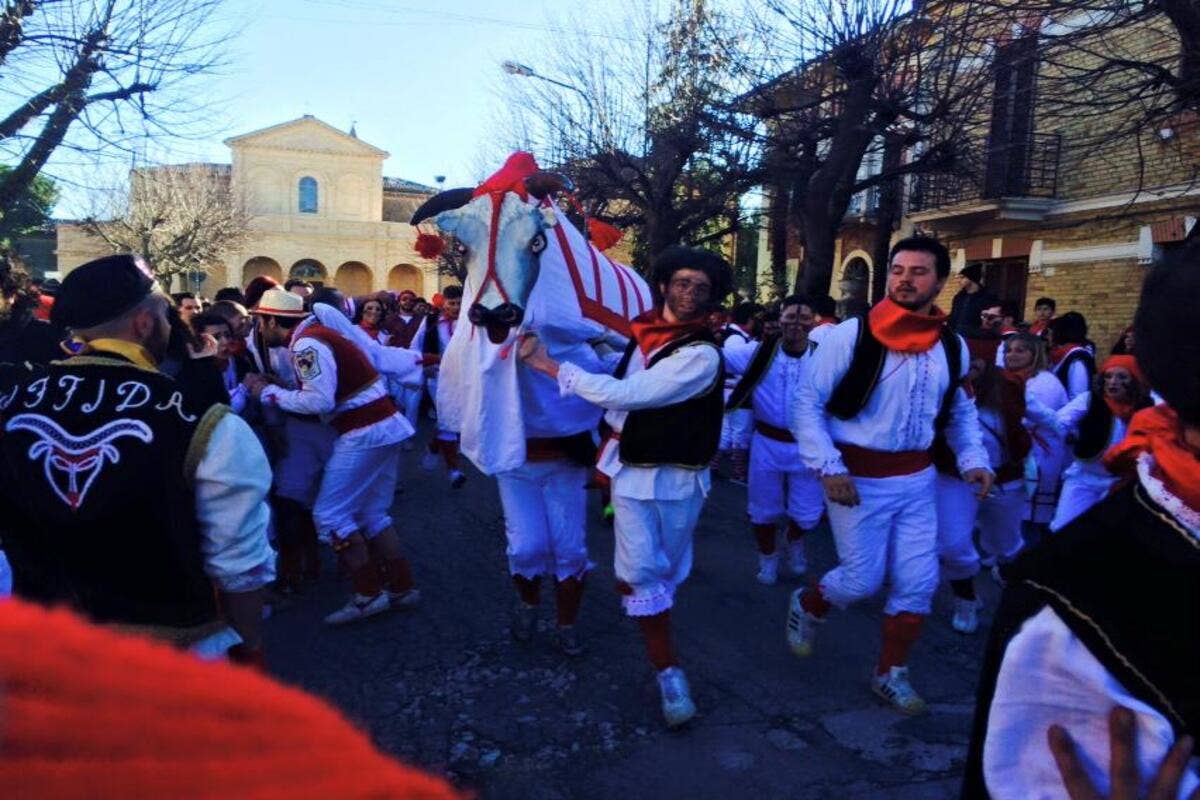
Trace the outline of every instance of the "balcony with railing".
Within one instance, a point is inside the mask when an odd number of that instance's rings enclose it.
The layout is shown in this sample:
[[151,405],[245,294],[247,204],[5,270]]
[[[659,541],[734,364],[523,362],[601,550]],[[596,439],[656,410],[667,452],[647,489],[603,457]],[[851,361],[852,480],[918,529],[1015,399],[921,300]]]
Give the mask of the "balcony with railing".
[[1008,219],[1041,220],[1052,204],[1057,192],[1061,139],[1060,134],[1031,134],[1025,140],[994,145],[986,140],[979,141],[965,152],[962,169],[952,174],[919,175],[912,183],[908,200],[909,217],[917,221],[984,215]]

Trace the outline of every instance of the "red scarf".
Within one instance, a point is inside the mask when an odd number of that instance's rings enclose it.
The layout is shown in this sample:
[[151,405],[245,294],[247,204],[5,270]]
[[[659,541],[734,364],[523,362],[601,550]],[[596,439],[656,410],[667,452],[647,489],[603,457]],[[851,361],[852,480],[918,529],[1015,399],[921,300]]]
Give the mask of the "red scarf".
[[358,326],[373,338],[375,338],[378,334],[380,329],[378,323],[370,323],[364,319],[360,321]]
[[704,316],[689,322],[668,322],[663,319],[660,309],[653,309],[640,315],[631,322],[631,329],[641,351],[645,357],[673,341],[700,331],[707,327]]
[[1153,476],[1162,481],[1169,492],[1182,500],[1190,509],[1200,511],[1200,455],[1183,441],[1182,426],[1175,412],[1165,405],[1161,404],[1140,411],[1133,415],[1124,440],[1108,450],[1103,457],[1104,466],[1113,474],[1128,477],[1135,475],[1138,457],[1144,452],[1150,453],[1154,460]]
[[1030,325],[1029,332],[1034,335],[1040,335],[1048,328],[1049,321],[1036,320]]
[[1082,345],[1075,343],[1069,343],[1067,344],[1054,346],[1050,348],[1050,360],[1052,366],[1056,366],[1061,363],[1066,356],[1076,349],[1083,349]]
[[886,297],[869,311],[868,320],[872,334],[890,350],[906,353],[915,353],[926,352],[938,342],[943,325],[948,316],[934,306],[930,315],[919,314],[904,308]]

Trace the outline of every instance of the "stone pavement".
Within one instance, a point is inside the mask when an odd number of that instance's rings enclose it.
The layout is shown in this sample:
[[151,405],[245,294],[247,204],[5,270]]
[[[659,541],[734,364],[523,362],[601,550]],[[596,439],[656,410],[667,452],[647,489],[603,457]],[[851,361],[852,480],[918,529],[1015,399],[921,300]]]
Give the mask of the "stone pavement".
[[[597,568],[591,573],[578,628],[589,649],[583,657],[567,660],[552,649],[548,634],[553,621],[552,593],[546,585],[541,628],[531,646],[512,642],[506,628],[514,595],[506,570],[502,514],[494,482],[471,470],[466,488],[451,491],[442,472],[422,472],[415,453],[405,453],[403,492],[397,496],[396,518],[425,601],[415,612],[394,612],[345,628],[326,628],[320,617],[344,602],[346,586],[328,570],[319,585],[266,623],[270,671],[332,701],[370,733],[381,748],[487,798],[853,798],[915,800],[955,797],[965,752],[985,631],[965,638],[948,627],[949,597],[944,587],[911,661],[915,686],[932,706],[931,713],[910,719],[878,705],[867,684],[879,645],[880,601],[834,615],[820,633],[813,658],[800,662],[783,642],[786,604],[794,579],[767,588],[755,582],[756,555],[744,512],[745,490],[718,479],[697,530],[694,573],[678,596],[674,616],[678,650],[701,714],[684,730],[669,733],[662,725],[655,682],[635,626],[620,611],[612,573],[613,533],[598,522],[597,502],[592,498],[588,543]],[[810,569],[819,574],[832,565],[835,552],[824,526],[809,541]],[[986,605],[994,609],[998,589],[988,577],[979,580]]]

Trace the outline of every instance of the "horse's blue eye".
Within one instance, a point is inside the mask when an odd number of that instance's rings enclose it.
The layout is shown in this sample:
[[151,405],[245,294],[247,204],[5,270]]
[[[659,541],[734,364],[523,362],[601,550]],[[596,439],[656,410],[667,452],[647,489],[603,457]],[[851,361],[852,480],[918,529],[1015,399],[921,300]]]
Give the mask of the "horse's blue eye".
[[543,234],[539,233],[530,241],[530,249],[532,253],[537,254],[546,248],[546,239]]

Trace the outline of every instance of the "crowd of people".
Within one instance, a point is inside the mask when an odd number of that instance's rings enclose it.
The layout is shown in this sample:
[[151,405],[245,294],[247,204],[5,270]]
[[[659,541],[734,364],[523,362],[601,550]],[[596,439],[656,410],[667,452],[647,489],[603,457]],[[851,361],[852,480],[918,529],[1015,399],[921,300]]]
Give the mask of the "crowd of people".
[[[1005,588],[985,664],[964,796],[1061,796],[1064,780],[1112,787],[1108,717],[1115,705],[1112,754],[1138,730],[1137,770],[1144,786],[1176,767],[1200,712],[1194,669],[1200,662],[1200,343],[1200,279],[1183,255],[1149,274],[1137,318],[1108,353],[1090,341],[1084,316],[1040,297],[1030,324],[983,288],[980,265],[967,265],[949,315],[934,305],[951,273],[949,252],[935,239],[917,236],[891,248],[885,296],[869,310],[840,321],[832,298],[790,296],[767,308],[748,301],[723,308],[732,281],[728,265],[712,253],[675,246],[657,257],[651,275],[658,305],[634,320],[628,342],[598,341],[586,358],[561,355],[527,332],[516,350],[523,374],[552,382],[558,395],[597,410],[588,430],[572,436],[527,439],[527,464],[499,477],[514,590],[513,637],[531,640],[542,577],[553,577],[557,610],[554,643],[568,657],[584,651],[575,627],[588,569],[584,483],[601,485],[617,542],[614,567],[623,607],[639,624],[669,727],[685,724],[697,711],[671,637],[670,610],[692,567],[692,536],[718,468],[746,489],[746,511],[761,584],[809,572],[805,541],[827,519],[839,563],[791,594],[784,612],[786,645],[799,658],[813,657],[818,632],[835,611],[885,591],[881,649],[869,686],[887,705],[907,714],[926,710],[907,667],[941,581],[953,595],[953,630],[972,635],[981,624],[976,579],[986,567]],[[261,277],[211,298],[163,294],[144,260],[116,255],[78,267],[47,295],[9,261],[0,270],[0,494],[6,505],[0,536],[18,598],[72,607],[90,620],[261,669],[263,604],[284,605],[321,575],[321,544],[331,547],[352,596],[324,619],[336,626],[420,604],[420,591],[391,516],[402,450],[410,449],[422,416],[437,419],[422,462],[458,488],[467,480],[448,409],[439,406],[439,364],[461,321],[463,288],[449,285],[429,302],[410,291],[347,298],[333,288]],[[1180,797],[1200,784],[1194,769],[1174,775]]]

